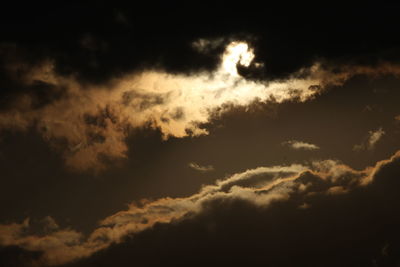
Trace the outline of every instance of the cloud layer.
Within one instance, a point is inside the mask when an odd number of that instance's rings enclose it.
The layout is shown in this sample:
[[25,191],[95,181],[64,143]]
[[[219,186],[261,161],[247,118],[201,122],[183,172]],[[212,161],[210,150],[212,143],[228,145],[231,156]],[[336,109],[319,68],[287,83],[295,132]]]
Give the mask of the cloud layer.
[[[266,209],[274,203],[291,202],[295,201],[299,210],[310,208],[310,203],[314,203],[312,197],[324,198],[333,195],[351,195],[355,189],[371,186],[382,173],[387,169],[398,165],[400,158],[400,151],[399,151],[389,159],[377,162],[375,166],[359,171],[333,160],[315,161],[310,166],[304,165],[297,165],[265,167],[260,167],[235,174],[224,179],[219,180],[214,184],[205,186],[197,193],[188,197],[176,198],[163,198],[156,200],[143,200],[138,203],[131,203],[127,210],[118,212],[102,220],[97,228],[87,237],[71,229],[59,229],[54,221],[48,218],[43,221],[49,232],[43,235],[29,234],[29,219],[21,223],[17,223],[0,225],[1,241],[1,246],[17,246],[30,251],[40,251],[44,254],[38,260],[43,264],[55,265],[69,262],[81,258],[87,257],[96,252],[106,248],[115,243],[123,242],[127,236],[134,235],[146,231],[159,224],[173,224],[190,219],[205,212],[210,203],[240,200],[260,208]],[[388,179],[384,177],[380,179]]]

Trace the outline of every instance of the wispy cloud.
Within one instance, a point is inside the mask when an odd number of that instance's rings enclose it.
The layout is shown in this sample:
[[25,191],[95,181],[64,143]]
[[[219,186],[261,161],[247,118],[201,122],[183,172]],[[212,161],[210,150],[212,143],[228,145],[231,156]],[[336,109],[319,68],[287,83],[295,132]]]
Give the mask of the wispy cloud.
[[195,170],[202,172],[206,172],[213,171],[214,169],[214,167],[212,165],[202,166],[194,162],[192,162],[188,164],[189,167]]
[[354,151],[367,150],[373,150],[375,147],[377,143],[382,137],[385,133],[382,128],[380,128],[375,131],[369,131],[368,136],[364,142],[360,144],[354,145],[353,149]]
[[287,146],[293,149],[300,150],[316,150],[320,149],[317,145],[300,141],[292,140],[284,142],[283,141],[282,145]]
[[205,54],[209,53],[214,50],[223,45],[224,40],[223,38],[209,39],[200,38],[192,43],[192,47],[196,50],[201,53],[205,53]]

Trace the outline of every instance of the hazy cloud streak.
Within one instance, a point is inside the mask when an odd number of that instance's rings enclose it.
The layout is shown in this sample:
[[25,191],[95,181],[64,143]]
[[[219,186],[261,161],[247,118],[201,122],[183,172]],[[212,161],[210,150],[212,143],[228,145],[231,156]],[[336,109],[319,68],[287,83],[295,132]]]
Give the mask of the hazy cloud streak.
[[292,140],[291,141],[287,141],[282,143],[282,145],[284,145],[296,150],[316,150],[320,149],[317,145],[304,142],[300,141]]
[[373,131],[369,131],[368,136],[368,137],[364,143],[357,145],[356,144],[353,148],[353,150],[357,151],[362,150],[373,150],[375,147],[377,143],[382,137],[385,133],[382,128],[377,129],[379,130]]
[[192,162],[188,164],[189,167],[195,170],[202,172],[207,172],[215,170],[213,169],[215,168],[211,165],[206,166],[202,166],[194,162]]

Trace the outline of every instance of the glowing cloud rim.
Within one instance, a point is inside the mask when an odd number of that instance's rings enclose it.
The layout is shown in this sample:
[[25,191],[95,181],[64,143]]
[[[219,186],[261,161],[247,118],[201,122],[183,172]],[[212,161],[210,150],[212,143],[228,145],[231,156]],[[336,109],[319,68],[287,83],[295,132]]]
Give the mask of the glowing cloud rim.
[[[234,41],[229,44],[221,56],[221,62],[215,71],[186,75],[176,75],[157,70],[145,70],[139,73],[127,74],[102,85],[93,85],[83,84],[73,76],[63,76],[56,73],[52,62],[47,61],[28,70],[22,79],[29,86],[38,81],[50,85],[48,90],[63,96],[39,108],[35,107],[33,95],[23,94],[13,102],[11,109],[0,112],[0,129],[10,129],[25,131],[33,126],[49,144],[61,151],[67,166],[79,171],[90,170],[100,171],[107,167],[109,163],[124,160],[127,156],[128,148],[125,141],[131,129],[147,126],[160,129],[164,139],[171,137],[181,138],[209,134],[204,125],[212,119],[226,111],[229,106],[249,106],[256,102],[268,102],[281,103],[285,101],[304,102],[319,94],[329,85],[340,85],[353,76],[359,74],[371,75],[390,74],[400,75],[400,70],[397,66],[385,65],[374,68],[351,66],[334,72],[318,63],[302,69],[283,80],[261,81],[248,80],[238,74],[237,65],[258,67],[260,63],[254,62],[255,54],[246,42]],[[10,70],[18,71],[19,66],[10,66]],[[111,160],[104,161],[104,156]]]

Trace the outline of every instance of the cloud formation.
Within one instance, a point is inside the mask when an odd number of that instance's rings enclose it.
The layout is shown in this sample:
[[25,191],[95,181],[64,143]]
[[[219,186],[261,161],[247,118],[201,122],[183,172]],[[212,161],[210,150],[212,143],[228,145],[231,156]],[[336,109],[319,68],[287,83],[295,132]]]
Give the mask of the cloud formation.
[[[212,72],[201,72],[188,75],[167,73],[163,71],[151,69],[124,75],[99,85],[80,82],[74,75],[64,76],[57,73],[54,68],[54,62],[47,60],[35,65],[27,65],[21,60],[10,61],[6,69],[27,87],[37,89],[19,93],[6,109],[0,111],[0,129],[8,129],[22,131],[33,128],[56,149],[61,152],[67,165],[76,170],[102,170],[112,162],[118,162],[126,158],[128,149],[125,140],[134,128],[149,126],[160,129],[165,139],[172,137],[178,138],[208,134],[207,129],[203,127],[213,117],[223,113],[229,106],[246,107],[256,102],[266,102],[281,103],[287,101],[304,102],[323,92],[327,86],[339,85],[355,75],[363,75],[374,76],[384,74],[399,74],[399,68],[385,63],[375,68],[358,66],[344,66],[338,71],[320,63],[301,69],[282,80],[248,80],[240,75],[236,66],[251,67],[255,56],[252,49],[244,42],[235,41],[229,44],[221,55],[219,67]],[[44,91],[47,96],[46,101],[38,101],[42,98],[35,94],[35,90]]]
[[[152,228],[156,225],[174,223],[186,220],[203,213],[208,204],[217,201],[244,201],[258,207],[267,208],[274,203],[289,201],[300,198],[299,209],[309,209],[308,198],[316,195],[323,196],[349,194],[357,188],[368,186],[383,172],[392,165],[398,164],[400,157],[400,150],[390,158],[377,162],[375,166],[359,171],[333,160],[315,161],[310,166],[295,164],[287,166],[260,167],[232,175],[213,184],[204,186],[198,193],[187,197],[175,198],[163,198],[156,200],[143,200],[137,203],[130,204],[127,210],[118,212],[102,220],[99,226],[87,237],[71,229],[60,229],[54,226],[46,235],[33,235],[28,233],[29,223],[28,219],[21,223],[0,225],[1,246],[18,246],[29,251],[41,251],[43,254],[39,261],[44,264],[57,265],[88,256],[113,244],[122,242],[129,235],[134,235]],[[56,225],[53,220],[45,219],[45,225]]]
[[206,172],[213,171],[214,169],[214,167],[212,165],[202,166],[194,162],[192,162],[188,164],[189,167],[195,170],[202,172]]
[[[371,79],[378,75],[398,74],[399,44],[393,33],[397,30],[395,5],[365,4],[289,8],[269,3],[269,8],[257,8],[257,4],[233,5],[236,12],[225,4],[196,5],[200,15],[194,15],[192,5],[186,11],[169,2],[157,8],[152,3],[138,13],[137,5],[110,7],[105,5],[30,4],[22,10],[19,4],[10,9],[7,4],[0,19],[4,29],[2,40],[19,43],[6,48],[0,43],[0,143],[4,132],[8,150],[0,151],[9,178],[3,188],[11,202],[3,217],[11,217],[23,210],[38,207],[26,214],[55,210],[79,217],[92,200],[74,210],[75,204],[95,192],[103,200],[92,208],[104,211],[114,200],[153,194],[152,191],[177,191],[181,197],[148,199],[130,204],[127,208],[102,220],[89,236],[61,225],[48,215],[39,222],[43,226],[37,233],[34,220],[0,225],[0,265],[13,266],[3,253],[34,266],[60,264],[92,256],[83,266],[397,266],[399,262],[382,263],[379,257],[386,258],[396,253],[396,230],[400,226],[398,204],[399,153],[368,168],[353,169],[364,160],[350,161],[351,155],[341,157],[342,150],[362,141],[359,137],[380,124],[387,133],[386,148],[368,158],[369,165],[383,153],[392,153],[397,143],[388,124],[393,124],[393,117],[398,114],[395,98],[385,101],[384,88],[374,91],[384,104],[394,102],[393,106],[380,108],[373,96],[363,99],[364,94],[351,91],[354,79],[339,96],[305,106],[294,104],[318,97],[328,88],[342,84],[356,75],[364,75]],[[67,165],[75,170],[102,170],[129,157],[139,155],[134,164],[104,173],[108,177],[139,177],[149,169],[154,169],[145,176],[150,187],[162,178],[165,188],[136,187],[142,179],[135,179],[126,190],[124,198],[103,192],[117,191],[124,179],[110,179],[97,190],[98,183],[87,192],[86,185],[78,188],[74,202],[57,195],[64,187],[66,178],[75,178],[73,174],[63,172],[58,162],[43,160],[42,144],[34,133],[33,140],[13,146],[27,135],[17,133],[15,140],[6,137],[13,131],[37,132],[54,150],[61,153]],[[167,142],[160,148],[158,132],[164,139],[206,135],[215,126],[208,124],[232,107],[241,111],[253,110],[253,103],[290,103],[287,104],[306,109],[315,106],[307,112],[294,112],[294,120],[285,120],[282,111],[276,124],[269,121],[243,123],[241,128],[227,128],[220,134],[219,127],[209,144],[202,138],[183,151],[189,140]],[[273,150],[275,137],[315,136],[309,139],[324,148],[324,152],[352,163],[352,168],[333,159],[300,164],[261,167],[239,172],[244,166],[261,166],[259,162],[279,162],[283,156]],[[195,171],[184,168],[194,151],[199,156],[192,162],[192,168],[204,171],[213,167],[197,165],[209,161],[223,174],[227,168],[238,173],[202,187],[197,194],[182,196],[186,186],[179,182]],[[157,146],[147,140],[140,140],[131,147],[131,135],[141,130],[136,128],[156,128]],[[252,32],[257,37],[252,44],[217,37]],[[366,102],[369,112],[365,119],[352,115],[360,100]],[[362,148],[376,147],[383,134],[365,137]],[[36,156],[27,168],[18,155],[30,150]],[[154,156],[159,149],[177,154],[153,163]],[[23,178],[36,187],[18,190]],[[213,143],[227,149],[204,153]],[[297,149],[306,149],[314,145],[297,141]],[[78,184],[90,174],[76,175]],[[58,189],[47,183],[54,176]],[[389,112],[390,123],[379,119]],[[367,262],[356,262],[364,252]],[[47,194],[35,198],[36,189]],[[98,217],[88,213],[83,220]],[[191,149],[200,143],[201,150]],[[43,169],[30,175],[30,170]],[[324,112],[314,112],[324,106]],[[44,202],[54,199],[50,206]]]
[[221,57],[221,66],[213,73],[200,73],[191,76],[167,74],[161,71],[149,70],[124,76],[101,86],[82,84],[72,76],[67,77],[59,75],[54,71],[54,64],[50,61],[28,68],[21,62],[11,62],[8,67],[13,73],[19,71],[23,74],[22,80],[26,86],[32,86],[38,83],[61,96],[37,107],[35,95],[23,93],[15,99],[10,108],[0,113],[0,129],[26,130],[31,127],[35,127],[45,140],[62,151],[68,166],[80,170],[104,168],[107,160],[123,159],[126,155],[127,149],[125,141],[130,129],[149,125],[156,128],[160,128],[165,138],[172,136],[176,137],[195,136],[208,133],[200,125],[208,121],[213,111],[217,109],[223,110],[224,106],[229,104],[245,106],[257,100],[282,102],[291,99],[304,101],[318,92],[314,87],[319,81],[315,74],[305,79],[294,77],[284,81],[265,83],[249,81],[237,74],[236,64],[249,65],[254,55],[245,43],[233,42]]
[[282,145],[284,145],[296,150],[318,150],[319,148],[317,145],[304,142],[300,141],[292,140],[291,141],[287,141],[282,143]]
[[367,150],[373,150],[375,147],[378,141],[382,138],[385,133],[382,128],[380,128],[375,131],[369,131],[367,139],[362,144],[356,145],[353,148],[354,151]]
[[[374,179],[367,186],[350,186],[352,180],[357,180],[358,171],[343,172],[333,186],[316,173],[306,172],[293,182],[299,186],[289,193],[289,198],[274,201],[265,206],[259,206],[245,199],[235,198],[218,198],[205,202],[200,213],[186,217],[182,220],[158,224],[147,230],[129,237],[122,243],[98,253],[89,259],[70,265],[74,267],[104,265],[114,263],[120,266],[129,266],[134,263],[147,266],[184,265],[202,266],[207,265],[217,266],[238,264],[242,265],[303,266],[395,266],[399,261],[400,244],[398,227],[399,217],[394,215],[399,213],[398,201],[399,196],[397,191],[400,159],[398,152],[394,157],[375,165]],[[341,171],[347,169],[342,165]]]
[[192,47],[197,51],[201,53],[208,54],[216,50],[223,45],[225,41],[223,38],[211,39],[199,38],[199,39],[193,42],[192,43]]

